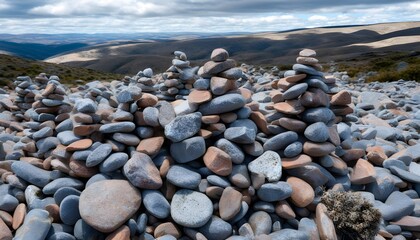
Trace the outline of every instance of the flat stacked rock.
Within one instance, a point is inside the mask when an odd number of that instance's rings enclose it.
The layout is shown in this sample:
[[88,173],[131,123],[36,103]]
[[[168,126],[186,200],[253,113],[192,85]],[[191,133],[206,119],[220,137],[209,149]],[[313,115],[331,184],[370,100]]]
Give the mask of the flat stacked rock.
[[139,86],[142,90],[142,92],[146,92],[148,93],[155,94],[155,93],[157,89],[155,80],[153,78],[153,71],[151,68],[147,68],[142,71],[139,71],[133,78],[138,84],[138,88]]
[[[256,68],[237,68],[225,49],[214,49],[210,60],[199,71],[201,78],[191,84],[194,88],[185,99],[165,101],[144,90],[138,81],[92,82],[66,92],[57,80],[50,79],[45,88],[34,94],[30,109],[21,111],[21,118],[14,113],[13,102],[24,95],[0,94],[0,239],[82,239],[340,239],[326,205],[320,202],[320,196],[325,189],[359,192],[381,212],[383,218],[377,238],[418,238],[420,215],[418,209],[420,188],[419,145],[420,97],[418,84],[402,83],[395,85],[401,90],[398,94],[388,85],[356,85],[347,93],[340,82],[323,77],[314,51],[306,49],[301,52],[293,71],[287,71],[282,79]],[[165,79],[181,81],[181,70],[188,72],[188,64],[181,68],[181,62],[187,62],[185,54],[176,51],[173,73],[178,77]],[[240,81],[251,76],[270,79],[269,85],[248,81],[240,88]],[[376,94],[374,98],[359,92],[368,88]],[[348,114],[347,109],[355,104],[355,113]],[[141,78],[152,77],[149,72]],[[278,89],[267,91],[271,86]]]
[[175,51],[174,53],[175,57],[172,61],[172,66],[165,71],[162,76],[163,77],[162,81],[159,85],[160,94],[156,95],[160,98],[158,99],[166,100],[185,99],[188,95],[193,87],[196,77],[198,67],[191,67],[189,62],[185,53],[180,51]]
[[[19,76],[14,82],[15,88],[14,90],[17,96],[14,100],[14,104],[20,109],[15,113],[18,114],[24,112],[32,107],[32,103],[36,102],[35,101],[35,96],[39,91],[39,89],[29,76]],[[17,115],[20,116],[22,115]]]

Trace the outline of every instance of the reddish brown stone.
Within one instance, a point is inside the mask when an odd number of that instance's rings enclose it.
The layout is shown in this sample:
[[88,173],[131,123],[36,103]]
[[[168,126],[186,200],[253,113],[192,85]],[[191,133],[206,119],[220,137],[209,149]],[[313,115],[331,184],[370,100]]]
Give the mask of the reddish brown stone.
[[204,156],[203,155],[203,160],[207,168],[209,169],[216,174],[221,176],[225,176],[229,175],[232,171],[232,162],[230,157],[227,153],[220,149],[212,146],[207,149],[207,150]]
[[154,231],[154,237],[157,238],[166,235],[170,235],[178,239],[182,236],[182,232],[171,222],[165,222],[167,223],[162,223],[157,226]]
[[3,240],[12,240],[13,238],[12,232],[10,230],[3,220],[0,217],[0,239]]
[[96,131],[98,131],[101,125],[99,124],[95,124],[93,125],[79,125],[74,127],[73,130],[74,134],[78,135],[79,136],[87,136],[95,132]]
[[204,139],[208,139],[213,135],[211,131],[204,129],[200,129],[198,133],[198,136],[200,136],[204,138]]
[[60,207],[56,204],[50,204],[45,207],[45,210],[49,212],[49,216],[52,218],[54,223],[58,223],[61,222],[60,213]]
[[312,157],[319,157],[327,155],[335,150],[335,146],[332,144],[328,142],[322,143],[316,143],[308,141],[304,143],[303,148],[303,152],[308,155]]
[[239,212],[241,208],[242,194],[231,187],[226,187],[228,188],[225,188],[220,199],[219,204],[219,209],[220,217],[224,220],[228,221],[235,217]]
[[372,163],[376,165],[381,166],[385,159],[387,159],[387,155],[385,154],[384,149],[380,146],[371,146],[373,147],[369,147],[366,149],[367,153],[366,158]]
[[23,223],[24,220],[26,215],[26,206],[24,203],[20,203],[16,208],[13,215],[13,221],[12,226],[14,230],[18,229]]
[[212,95],[209,91],[201,90],[195,90],[191,92],[188,97],[188,102],[195,104],[200,104],[211,100],[212,99]]
[[282,102],[274,104],[274,108],[279,112],[286,114],[293,115],[297,115],[303,112],[305,109],[301,104],[299,100],[287,100],[286,102]]
[[130,238],[130,230],[128,226],[124,225],[122,226],[106,237],[106,240],[129,240]]
[[314,89],[310,89],[310,91],[306,91],[301,97],[300,99],[302,106],[310,108],[325,106],[328,106],[329,102],[329,98],[327,94],[323,91],[320,89],[316,88]]
[[252,100],[252,95],[253,93],[248,89],[244,88],[240,88],[238,89],[240,93],[245,100],[247,102],[253,101]]
[[306,129],[307,125],[306,123],[300,120],[291,118],[283,117],[278,120],[278,124],[284,128],[285,128],[292,131],[298,132],[302,132]]
[[83,161],[78,161],[71,159],[70,158],[69,166],[75,176],[85,178],[89,178],[98,173],[98,168],[96,167],[87,167]]
[[391,224],[398,225],[404,230],[411,231],[420,232],[420,217],[410,216],[405,216],[397,221],[391,222],[389,223]]
[[3,220],[6,225],[10,228],[12,228],[13,221],[13,217],[8,212],[0,210],[0,220]]
[[201,123],[207,124],[211,124],[218,123],[220,120],[220,116],[218,115],[208,115],[206,116],[202,116],[201,121],[203,122]]
[[296,215],[293,210],[289,204],[286,200],[282,200],[277,203],[275,209],[276,214],[282,218],[289,220],[290,219],[295,219],[296,217]]
[[283,93],[281,91],[277,90],[272,90],[274,91],[270,91],[269,96],[271,97],[271,101],[274,103],[276,103],[284,101],[283,97]]
[[316,208],[316,216],[315,221],[319,232],[320,238],[320,239],[327,240],[338,240],[337,235],[335,229],[334,224],[327,214],[327,209],[325,205],[321,203],[319,203]]
[[237,114],[236,114],[232,112],[228,112],[230,113],[226,113],[220,114],[220,120],[221,118],[222,122],[227,123],[231,123],[235,121],[236,119],[237,121]]
[[158,153],[160,150],[164,142],[164,138],[161,136],[157,137],[154,137],[146,139],[141,140],[141,141],[137,147],[136,150],[139,152],[145,153],[146,154],[152,156]]
[[76,141],[72,143],[66,147],[66,151],[75,151],[88,149],[92,144],[94,142],[90,139],[83,139]]
[[363,159],[359,159],[353,169],[353,171],[350,175],[350,181],[354,184],[367,184],[375,181],[376,173],[374,166],[368,162],[369,161]]
[[351,96],[349,92],[345,90],[343,90],[339,92],[331,97],[331,102],[330,100],[331,105],[344,106],[351,104],[352,101]]
[[270,132],[267,127],[268,125],[267,121],[266,121],[265,117],[261,112],[257,111],[253,111],[251,114],[251,118],[257,126],[262,132],[266,134],[270,134]]
[[137,100],[137,106],[141,108],[144,108],[153,106],[157,104],[158,103],[158,99],[155,95],[148,93],[142,93],[141,99]]
[[312,162],[312,158],[310,156],[303,154],[299,154],[298,156],[291,158],[282,158],[281,164],[284,169],[290,169],[303,166],[308,164],[308,163]]
[[287,183],[289,183],[292,188],[291,200],[295,206],[300,207],[305,207],[309,205],[309,204],[313,202],[315,195],[313,188],[307,183],[299,178],[295,177],[290,177],[287,179]]

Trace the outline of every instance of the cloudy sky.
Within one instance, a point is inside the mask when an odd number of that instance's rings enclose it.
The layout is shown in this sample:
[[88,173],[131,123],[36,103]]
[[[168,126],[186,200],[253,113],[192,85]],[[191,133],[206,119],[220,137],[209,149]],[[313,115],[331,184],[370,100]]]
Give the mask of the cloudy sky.
[[420,21],[420,0],[275,0],[122,0],[0,0],[0,33],[9,33],[13,34],[26,33],[121,33],[144,32],[244,32],[277,31],[307,27],[364,24],[405,21]]

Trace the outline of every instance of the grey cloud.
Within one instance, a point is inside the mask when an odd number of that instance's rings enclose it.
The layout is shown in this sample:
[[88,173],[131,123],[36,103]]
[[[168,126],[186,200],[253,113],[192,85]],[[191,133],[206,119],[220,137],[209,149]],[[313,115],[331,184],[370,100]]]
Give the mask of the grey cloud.
[[[181,17],[198,16],[202,17],[215,16],[229,16],[242,14],[281,13],[294,13],[302,11],[315,11],[318,9],[326,9],[333,8],[334,10],[338,9],[344,12],[348,8],[364,6],[368,7],[373,5],[384,4],[391,4],[407,2],[414,2],[410,0],[327,0],[316,1],[310,0],[217,0],[167,0],[158,2],[150,1],[163,6],[163,9],[171,9],[160,12],[147,12],[141,15],[141,17],[168,16],[177,16]],[[0,18],[39,18],[52,17],[47,14],[30,14],[29,11],[33,8],[56,3],[60,0],[24,0],[20,1],[14,0],[6,0],[6,3],[12,7],[8,9],[0,12]],[[83,14],[79,14],[79,16],[107,16],[116,14],[105,10]]]

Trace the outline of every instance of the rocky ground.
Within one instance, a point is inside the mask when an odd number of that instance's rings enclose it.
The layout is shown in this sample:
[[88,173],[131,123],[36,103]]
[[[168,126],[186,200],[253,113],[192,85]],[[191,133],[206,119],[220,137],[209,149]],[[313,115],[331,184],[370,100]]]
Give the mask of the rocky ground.
[[[201,67],[191,67],[184,52],[176,51],[172,65],[164,74],[155,74],[148,68],[133,76],[109,83],[97,81],[71,89],[60,83],[59,77],[42,74],[34,78],[17,77],[14,89],[0,89],[0,239],[285,239],[361,239],[364,235],[376,239],[415,239],[420,237],[420,150],[419,140],[420,120],[420,85],[413,81],[400,81],[389,83],[350,83],[339,73],[329,77],[323,73],[313,50],[301,50],[292,71],[282,72],[275,68],[268,71],[244,64],[239,67],[224,49],[214,49],[210,60]],[[326,201],[324,193],[350,192],[350,196],[362,196],[361,208],[349,213],[349,218],[359,223],[342,228],[347,223],[341,218],[335,217],[342,202],[339,198]],[[363,219],[371,213],[376,213],[381,218]],[[359,201],[354,204],[353,209],[357,209]]]

